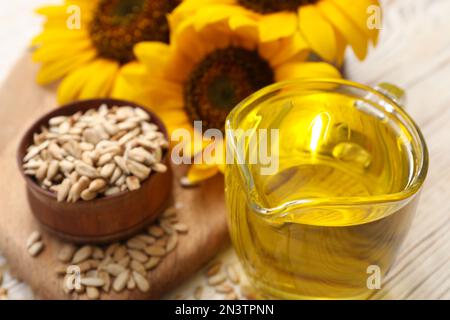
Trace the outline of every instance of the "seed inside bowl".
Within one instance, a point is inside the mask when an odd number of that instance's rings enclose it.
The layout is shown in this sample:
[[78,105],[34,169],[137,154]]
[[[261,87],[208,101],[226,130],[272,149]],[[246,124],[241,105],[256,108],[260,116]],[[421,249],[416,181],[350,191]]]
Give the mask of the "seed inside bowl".
[[102,105],[97,109],[90,109],[85,112],[78,112],[70,116],[57,116],[50,119],[47,126],[42,127],[40,132],[33,134],[33,144],[27,148],[27,152],[23,160],[23,167],[25,174],[32,176],[41,187],[55,193],[58,201],[75,202],[79,200],[87,201],[121,192],[137,190],[141,187],[142,182],[148,178],[152,171],[163,172],[167,170],[166,166],[161,162],[163,152],[168,146],[168,142],[156,124],[151,122],[150,115],[141,109],[128,106],[115,106],[110,108],[106,105]]

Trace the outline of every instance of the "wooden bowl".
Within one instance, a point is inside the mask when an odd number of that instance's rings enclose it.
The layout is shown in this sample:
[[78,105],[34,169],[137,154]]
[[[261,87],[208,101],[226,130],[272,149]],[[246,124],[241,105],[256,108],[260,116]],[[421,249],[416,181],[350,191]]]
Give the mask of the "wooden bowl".
[[143,109],[151,116],[151,120],[168,139],[167,131],[162,122],[155,114],[132,102],[113,99],[91,99],[72,103],[58,108],[46,114],[34,123],[25,134],[20,143],[17,155],[17,161],[21,172],[26,182],[27,194],[32,213],[44,227],[61,238],[78,243],[102,243],[122,239],[140,231],[156,219],[161,212],[168,204],[172,188],[172,175],[170,163],[170,153],[166,150],[163,155],[163,162],[169,169],[163,173],[152,172],[150,176],[142,183],[140,189],[133,191],[126,191],[114,195],[87,201],[78,201],[74,203],[58,202],[55,194],[40,187],[33,178],[25,174],[22,166],[27,147],[33,143],[33,133],[40,131],[41,126],[47,126],[50,118],[62,115],[71,115],[79,111],[85,111],[92,108],[98,108],[101,104],[105,104],[109,107],[116,106],[131,106]]

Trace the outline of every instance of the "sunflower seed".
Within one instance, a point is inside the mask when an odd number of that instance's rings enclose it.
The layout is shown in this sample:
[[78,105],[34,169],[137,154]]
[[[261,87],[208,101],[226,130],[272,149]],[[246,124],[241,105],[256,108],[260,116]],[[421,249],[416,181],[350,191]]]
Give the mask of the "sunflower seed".
[[29,248],[35,243],[41,239],[41,235],[39,231],[35,230],[36,231],[31,232],[27,239],[26,243],[26,247]]
[[188,228],[189,229],[187,225],[182,223],[177,223],[173,225],[173,228],[180,233],[184,233],[188,232]]
[[133,176],[130,176],[126,178],[126,184],[129,190],[132,191],[139,189],[141,185],[140,186],[140,181],[137,177]]
[[113,289],[117,292],[121,292],[125,287],[126,286],[130,275],[128,270],[126,270],[119,274],[115,279],[113,283]]
[[226,281],[227,277],[226,276],[224,273],[220,272],[208,278],[208,284],[214,286],[215,286],[222,283]]
[[42,251],[44,247],[44,243],[40,241],[34,243],[28,248],[28,252],[32,257],[36,257]]
[[88,298],[88,299],[92,300],[96,300],[100,298],[100,291],[95,287],[87,287],[86,290],[86,294]]
[[110,187],[112,188],[108,188],[105,192],[104,195],[107,196],[113,195],[118,193],[121,192],[120,188],[118,187]]
[[208,277],[214,276],[215,275],[220,271],[222,267],[222,263],[221,262],[217,262],[213,264],[208,268],[207,273],[206,273]]
[[165,255],[166,254],[166,250],[160,246],[152,245],[145,248],[145,251],[148,255],[153,256],[160,257]]
[[46,176],[48,167],[48,163],[46,162],[42,162],[42,163],[39,167],[36,172],[36,179],[40,181],[43,181]]
[[102,290],[107,293],[110,291],[111,283],[111,279],[110,275],[107,272],[101,271],[97,273],[99,277],[100,278],[104,281],[104,285],[102,286]]
[[104,188],[107,184],[105,180],[101,179],[97,178],[99,179],[95,179],[90,183],[89,187],[89,191],[94,193]]
[[229,265],[227,268],[227,273],[229,280],[235,284],[238,284],[240,282],[240,278],[238,273],[236,269],[233,265]]
[[166,252],[170,252],[175,249],[176,246],[178,242],[178,237],[177,233],[173,233],[169,238],[166,245]]
[[136,287],[136,283],[133,277],[131,276],[130,276],[127,283],[127,289],[130,290],[134,290]]
[[121,259],[127,255],[127,248],[125,246],[121,245],[117,247],[113,254],[113,259],[117,262],[121,260]]
[[197,286],[194,292],[194,294],[193,294],[195,299],[200,300],[202,297],[204,288],[202,287],[204,286]]
[[[132,259],[136,260],[142,263],[145,263],[148,259],[147,255],[140,251],[132,249],[131,249],[127,251],[129,252],[128,253]],[[147,251],[147,248],[146,249]]]
[[76,264],[84,261],[90,258],[92,254],[93,251],[91,246],[87,245],[86,245],[77,250],[74,255],[72,261],[73,264]]
[[167,171],[167,169],[166,165],[165,165],[161,163],[154,163],[151,167],[153,170],[157,172],[162,173]]
[[95,168],[88,164],[82,161],[77,161],[75,164],[75,169],[81,176],[85,176],[92,179],[97,177],[98,176],[97,171]]
[[225,284],[221,284],[223,285],[219,285],[215,287],[216,292],[221,293],[229,293],[233,292],[233,287],[229,286],[231,285]]
[[68,119],[66,116],[58,116],[51,118],[49,121],[49,125],[52,126],[58,126],[64,122]]
[[118,264],[124,267],[125,268],[127,268],[129,265],[131,259],[130,256],[127,256],[123,257],[119,262],[118,260]]
[[144,275],[146,274],[146,269],[144,265],[140,262],[136,260],[132,260],[130,264],[130,268],[135,271],[140,273]]
[[112,256],[118,247],[119,247],[120,243],[116,242],[111,244],[106,248],[105,253],[105,255],[108,256]]
[[147,230],[148,233],[152,236],[159,238],[163,236],[165,232],[164,231],[161,227],[155,225],[151,225]]
[[104,281],[100,278],[90,277],[84,277],[86,278],[81,278],[80,283],[85,286],[90,287],[101,287],[104,285]]
[[95,199],[97,197],[97,193],[95,192],[90,191],[89,189],[84,189],[86,190],[82,191],[80,196],[82,200],[89,201]]
[[138,239],[140,238],[134,237],[136,238],[132,238],[126,242],[128,248],[132,249],[136,249],[140,250],[145,249],[147,245],[145,241]]
[[161,260],[161,258],[160,257],[156,257],[152,256],[144,266],[145,266],[146,270],[150,270],[154,269],[158,265]]
[[104,268],[106,272],[113,276],[117,277],[120,274],[126,270],[126,269],[122,266],[118,264],[112,263],[110,264],[109,264]]
[[74,245],[70,244],[65,244],[59,249],[57,257],[59,261],[64,262],[68,262],[72,260],[74,254],[77,249]]
[[155,238],[151,236],[144,234],[139,234],[141,235],[137,235],[135,238],[140,240],[144,242],[148,245],[154,244],[155,242]]
[[133,277],[139,290],[144,293],[149,291],[150,287],[150,285],[148,281],[144,276],[139,273],[135,271],[133,271]]
[[105,164],[101,169],[100,174],[103,178],[107,179],[111,177],[113,173],[116,168],[115,164],[113,163],[107,163],[109,164]]
[[126,160],[126,165],[130,172],[141,180],[145,180],[150,175],[151,169],[144,165],[138,162],[131,160]]

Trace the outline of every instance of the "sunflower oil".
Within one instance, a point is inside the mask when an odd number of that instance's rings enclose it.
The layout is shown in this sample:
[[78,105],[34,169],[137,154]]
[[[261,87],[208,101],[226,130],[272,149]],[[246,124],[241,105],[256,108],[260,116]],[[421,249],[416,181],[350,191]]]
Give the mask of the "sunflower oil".
[[[370,104],[357,106],[354,96],[329,92],[293,96],[275,97],[258,105],[250,112],[240,116],[239,129],[279,128],[279,170],[271,175],[260,175],[260,165],[227,165],[226,170],[226,192],[229,224],[232,241],[249,277],[262,296],[279,298],[348,299],[367,298],[375,289],[369,285],[372,275],[370,266],[374,266],[381,280],[389,269],[410,225],[415,201],[408,202],[402,192],[410,181],[413,168],[408,132],[391,118],[379,114]],[[247,157],[254,151],[247,148],[244,152]]]

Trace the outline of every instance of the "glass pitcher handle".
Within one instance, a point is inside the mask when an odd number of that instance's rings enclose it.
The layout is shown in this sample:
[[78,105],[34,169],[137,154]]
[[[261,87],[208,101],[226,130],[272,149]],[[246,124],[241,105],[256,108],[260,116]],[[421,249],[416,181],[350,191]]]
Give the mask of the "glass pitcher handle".
[[403,108],[405,107],[406,97],[405,91],[399,87],[390,83],[382,82],[384,83],[380,83],[374,87],[375,90],[391,99]]

